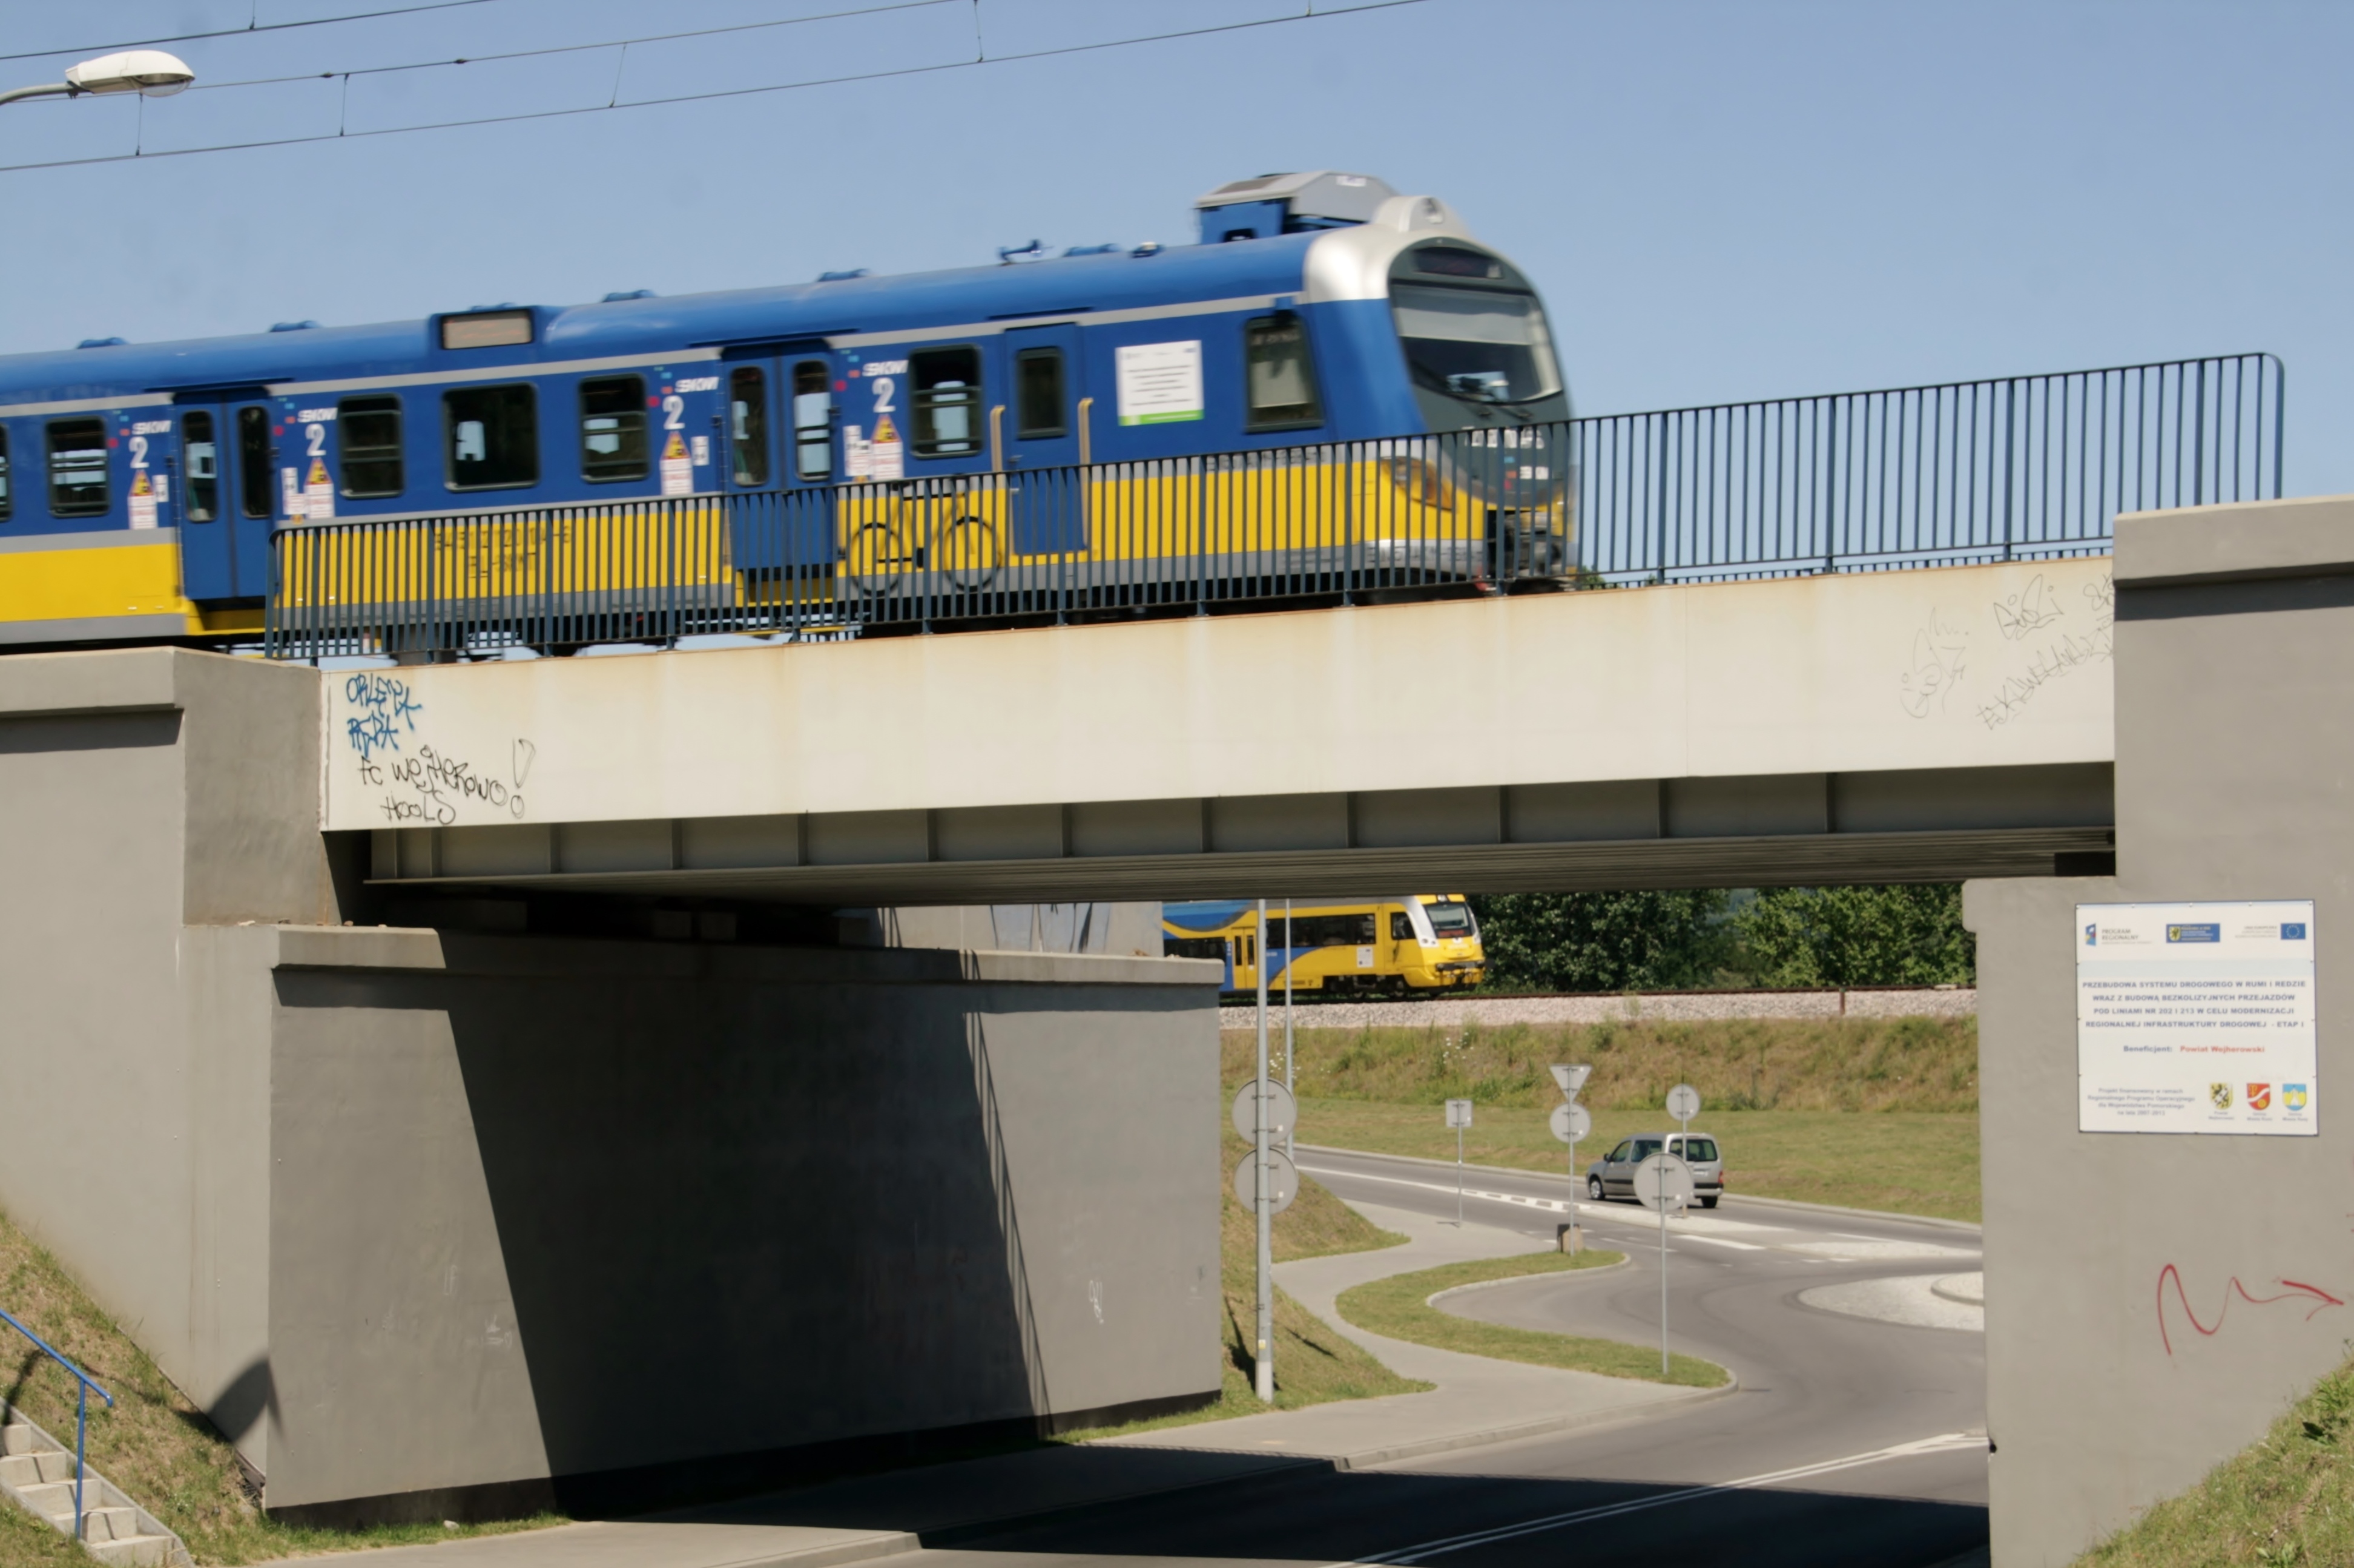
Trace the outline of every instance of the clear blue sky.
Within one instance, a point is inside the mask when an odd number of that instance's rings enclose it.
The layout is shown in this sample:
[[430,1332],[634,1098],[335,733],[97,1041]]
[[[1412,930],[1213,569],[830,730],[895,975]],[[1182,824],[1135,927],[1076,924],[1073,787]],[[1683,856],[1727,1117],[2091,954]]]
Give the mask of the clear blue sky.
[[[251,330],[291,317],[346,323],[509,300],[562,303],[640,286],[668,293],[807,279],[830,267],[898,271],[987,261],[998,245],[1190,238],[1192,196],[1224,180],[1276,170],[1336,166],[1443,196],[1545,290],[1580,409],[1596,413],[2265,348],[2287,361],[2291,493],[2354,493],[2353,5],[1794,0],[1430,0],[1394,10],[977,69],[529,122],[0,175],[7,222],[0,352]],[[651,97],[971,58],[976,6],[956,1],[758,33],[354,80],[183,94],[141,106],[85,100],[0,107],[0,164],[323,131]],[[422,15],[172,46],[211,81],[496,52],[871,6],[878,0],[494,0]],[[4,0],[0,50],[70,49],[160,34],[363,11],[405,0]],[[992,55],[1298,12],[1301,0],[979,0],[979,27]],[[0,86],[54,79],[70,55],[0,62]]]

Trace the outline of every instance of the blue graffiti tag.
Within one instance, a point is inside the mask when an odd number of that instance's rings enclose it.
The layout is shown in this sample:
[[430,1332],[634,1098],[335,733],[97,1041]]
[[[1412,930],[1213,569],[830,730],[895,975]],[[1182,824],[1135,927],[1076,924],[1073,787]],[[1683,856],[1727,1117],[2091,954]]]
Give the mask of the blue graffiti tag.
[[364,672],[352,674],[345,683],[346,703],[361,711],[346,719],[346,736],[365,763],[379,749],[398,751],[400,733],[416,731],[416,716],[424,711],[422,705],[415,701],[406,683],[379,673]]

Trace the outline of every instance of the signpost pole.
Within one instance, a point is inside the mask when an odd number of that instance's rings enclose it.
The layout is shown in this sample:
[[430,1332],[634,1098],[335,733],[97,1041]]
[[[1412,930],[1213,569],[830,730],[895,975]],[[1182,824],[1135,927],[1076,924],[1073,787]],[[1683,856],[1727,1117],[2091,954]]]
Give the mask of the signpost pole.
[[1458,1133],[1458,1217],[1453,1223],[1459,1229],[1464,1224],[1464,1177],[1465,1162],[1464,1132],[1471,1125],[1473,1104],[1469,1098],[1449,1098],[1445,1105],[1447,1125]]
[[1658,1205],[1659,1216],[1659,1265],[1661,1293],[1660,1320],[1661,1333],[1661,1372],[1663,1376],[1668,1372],[1670,1361],[1668,1333],[1668,1316],[1669,1307],[1667,1268],[1668,1253],[1666,1219],[1667,1205],[1665,1174],[1662,1170],[1660,1201]]
[[[1286,955],[1284,972],[1284,1024],[1285,1086],[1295,1093],[1293,991],[1290,954],[1293,949],[1293,931],[1290,897],[1285,899],[1284,948]],[[1288,1127],[1286,1132],[1286,1154],[1296,1158],[1296,1127]]]
[[1580,1249],[1577,1167],[1576,1147],[1578,1140],[1575,1134],[1575,1123],[1572,1122],[1573,1135],[1569,1142],[1569,1195],[1568,1214],[1570,1252],[1574,1257]]
[[1272,1178],[1269,1160],[1267,988],[1267,901],[1257,901],[1257,1091],[1256,1139],[1257,1317],[1256,1393],[1262,1403],[1272,1404],[1275,1393],[1272,1342],[1271,1214]]

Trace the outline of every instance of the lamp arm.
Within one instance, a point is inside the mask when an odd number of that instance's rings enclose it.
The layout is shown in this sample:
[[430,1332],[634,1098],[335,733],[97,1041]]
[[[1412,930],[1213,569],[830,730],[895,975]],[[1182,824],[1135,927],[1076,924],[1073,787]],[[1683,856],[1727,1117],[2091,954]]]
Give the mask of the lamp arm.
[[69,83],[59,82],[49,84],[35,85],[0,91],[0,105],[22,100],[48,96],[76,96],[81,90]]

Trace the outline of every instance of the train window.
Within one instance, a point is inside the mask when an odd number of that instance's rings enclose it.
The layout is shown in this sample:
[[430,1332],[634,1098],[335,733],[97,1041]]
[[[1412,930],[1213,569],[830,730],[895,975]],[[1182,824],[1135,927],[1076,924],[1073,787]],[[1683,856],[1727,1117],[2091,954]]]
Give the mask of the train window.
[[1522,403],[1556,394],[1560,385],[1543,312],[1533,295],[1525,292],[1394,282],[1391,290],[1394,316],[1413,377],[1423,386],[1446,396],[1474,403]]
[[444,394],[447,457],[446,485],[452,490],[511,488],[536,484],[538,477],[535,387],[527,383],[455,389]]
[[51,421],[47,428],[51,512],[60,517],[104,514],[109,509],[109,465],[104,422],[95,418]]
[[1429,904],[1424,908],[1437,936],[1443,938],[1473,937],[1478,934],[1476,921],[1468,904],[1452,901]]
[[263,406],[247,406],[238,410],[238,438],[241,513],[247,518],[264,519],[272,515],[272,453],[270,413]]
[[356,498],[398,496],[405,487],[400,404],[397,396],[367,396],[343,399],[339,405],[341,494]]
[[796,469],[802,481],[822,480],[831,476],[832,434],[832,405],[829,367],[823,361],[804,361],[794,366],[792,408]]
[[1373,913],[1295,916],[1291,946],[1298,948],[1354,946],[1373,943],[1376,938],[1376,922]]
[[979,349],[969,345],[920,351],[910,354],[912,448],[917,457],[949,458],[970,455],[978,450],[979,413],[982,394]]
[[1062,437],[1068,433],[1063,352],[1059,348],[1043,347],[1020,350],[1014,362],[1017,437],[1023,440]]
[[644,480],[650,473],[647,442],[647,401],[643,378],[636,375],[582,380],[579,386],[581,465],[583,478],[591,482]]
[[1296,429],[1322,423],[1304,321],[1290,312],[1250,320],[1246,326],[1247,397],[1246,429],[1254,431]]
[[769,463],[766,425],[765,376],[758,368],[747,366],[736,369],[730,374],[730,431],[736,484],[752,487],[768,482]]
[[4,521],[12,515],[13,504],[8,460],[9,455],[7,431],[5,426],[0,426],[0,521]]
[[1415,935],[1409,916],[1404,911],[1393,911],[1389,916],[1390,938],[1394,941],[1415,940]]
[[214,415],[206,411],[192,411],[182,416],[180,422],[181,460],[183,470],[183,515],[186,522],[202,524],[217,519],[219,503],[219,450]]
[[1224,960],[1227,955],[1225,938],[1216,937],[1164,937],[1164,956]]
[[532,342],[532,315],[526,310],[505,310],[447,316],[440,321],[440,343],[443,349],[462,349],[524,344]]

